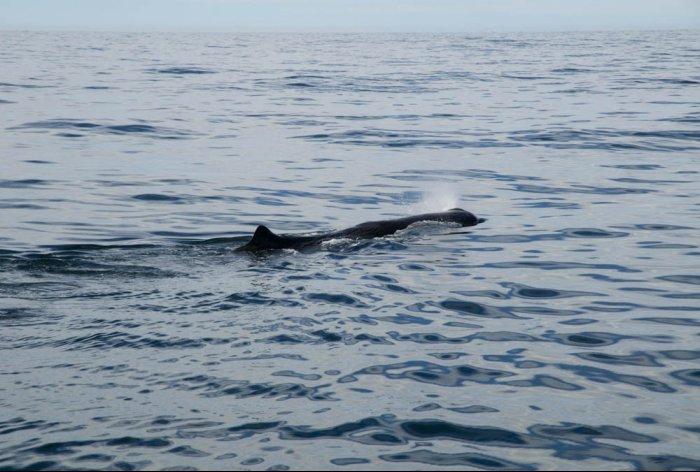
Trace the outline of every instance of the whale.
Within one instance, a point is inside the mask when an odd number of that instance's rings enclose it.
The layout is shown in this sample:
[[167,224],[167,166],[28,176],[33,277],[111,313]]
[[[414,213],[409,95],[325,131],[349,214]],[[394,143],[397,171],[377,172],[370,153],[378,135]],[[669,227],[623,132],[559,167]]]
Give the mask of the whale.
[[275,234],[267,227],[261,224],[257,227],[250,241],[234,250],[238,252],[289,249],[301,250],[319,245],[325,241],[336,239],[371,239],[390,235],[411,225],[418,222],[427,221],[450,223],[456,223],[463,227],[473,226],[486,221],[465,210],[460,208],[454,208],[447,211],[421,214],[394,219],[365,222],[349,228],[337,231],[311,235],[281,234]]

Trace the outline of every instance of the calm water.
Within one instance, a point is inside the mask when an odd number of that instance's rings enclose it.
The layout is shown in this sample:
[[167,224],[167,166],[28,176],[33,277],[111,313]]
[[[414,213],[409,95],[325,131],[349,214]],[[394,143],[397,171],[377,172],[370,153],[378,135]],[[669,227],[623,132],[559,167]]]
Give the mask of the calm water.
[[[479,35],[305,35],[51,34],[0,32],[0,469],[440,469],[700,469],[700,175],[700,32]],[[300,233],[338,229],[366,221],[455,207],[461,206],[489,221],[471,229],[426,223],[381,240],[334,242],[315,252],[233,253],[261,222],[277,232]]]

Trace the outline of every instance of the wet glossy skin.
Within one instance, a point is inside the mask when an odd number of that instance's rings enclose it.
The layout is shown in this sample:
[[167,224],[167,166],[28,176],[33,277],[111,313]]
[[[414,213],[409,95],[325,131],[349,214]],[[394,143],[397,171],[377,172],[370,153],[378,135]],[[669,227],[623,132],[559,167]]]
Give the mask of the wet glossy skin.
[[448,211],[422,214],[395,219],[366,222],[347,229],[313,236],[293,235],[276,235],[264,226],[258,226],[250,242],[236,249],[236,251],[251,251],[277,249],[300,249],[315,245],[328,240],[341,238],[360,239],[370,239],[389,235],[406,228],[411,224],[421,221],[431,221],[457,223],[463,226],[473,226],[483,221],[468,211],[459,208],[455,208]]

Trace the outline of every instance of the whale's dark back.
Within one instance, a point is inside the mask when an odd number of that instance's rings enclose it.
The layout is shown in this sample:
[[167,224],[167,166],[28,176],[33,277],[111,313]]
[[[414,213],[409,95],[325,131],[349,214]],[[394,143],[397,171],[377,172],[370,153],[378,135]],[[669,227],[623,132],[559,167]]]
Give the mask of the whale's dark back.
[[236,249],[236,251],[249,251],[279,249],[299,249],[319,244],[324,241],[341,238],[360,239],[368,239],[380,237],[392,234],[407,227],[412,224],[421,221],[433,221],[453,223],[457,223],[463,226],[473,226],[484,221],[467,211],[459,208],[455,208],[444,212],[429,213],[388,220],[366,222],[343,230],[313,236],[293,235],[276,235],[264,225],[258,226],[250,242]]

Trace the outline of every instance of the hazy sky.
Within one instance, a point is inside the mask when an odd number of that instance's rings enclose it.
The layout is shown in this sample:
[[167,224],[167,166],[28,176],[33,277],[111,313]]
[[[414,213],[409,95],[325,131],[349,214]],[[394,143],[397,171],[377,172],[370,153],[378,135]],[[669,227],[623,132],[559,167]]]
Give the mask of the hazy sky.
[[473,32],[496,31],[627,30],[650,29],[700,29],[700,0],[0,0],[0,29],[60,30],[161,31],[277,32],[296,31],[388,31]]

